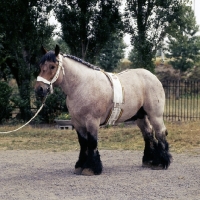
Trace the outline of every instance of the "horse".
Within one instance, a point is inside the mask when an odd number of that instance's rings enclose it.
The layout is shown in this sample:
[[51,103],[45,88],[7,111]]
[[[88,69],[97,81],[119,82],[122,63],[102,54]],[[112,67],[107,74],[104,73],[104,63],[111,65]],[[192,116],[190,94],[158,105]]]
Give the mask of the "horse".
[[[43,55],[40,62],[40,72],[35,85],[35,92],[37,97],[44,99],[48,94],[53,92],[53,87],[60,87],[66,96],[66,104],[71,117],[72,125],[77,133],[80,146],[80,150],[78,160],[75,165],[74,173],[78,175],[97,175],[101,174],[103,170],[103,166],[98,148],[98,132],[100,125],[106,124],[109,116],[114,107],[113,94],[113,85],[106,72],[105,72],[98,67],[74,56],[62,54],[57,44],[54,51],[48,51],[42,46]],[[142,166],[154,169],[168,169],[172,159],[169,149],[169,145],[166,139],[168,133],[163,120],[163,116],[165,100],[165,94],[161,83],[154,74],[142,68],[136,69],[129,69],[114,75],[118,78],[123,90],[123,100],[119,105],[121,111],[115,122],[120,123],[128,121],[135,121],[142,133],[144,140],[144,153],[142,159]]]

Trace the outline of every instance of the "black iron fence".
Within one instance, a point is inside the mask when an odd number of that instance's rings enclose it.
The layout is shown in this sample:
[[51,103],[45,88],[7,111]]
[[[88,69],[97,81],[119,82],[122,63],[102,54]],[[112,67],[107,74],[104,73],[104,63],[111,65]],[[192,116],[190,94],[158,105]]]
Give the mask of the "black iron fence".
[[200,93],[199,95],[200,89],[200,81],[163,81],[162,83],[165,91],[166,99],[165,106],[164,119],[168,121],[184,121],[199,120],[200,118]]

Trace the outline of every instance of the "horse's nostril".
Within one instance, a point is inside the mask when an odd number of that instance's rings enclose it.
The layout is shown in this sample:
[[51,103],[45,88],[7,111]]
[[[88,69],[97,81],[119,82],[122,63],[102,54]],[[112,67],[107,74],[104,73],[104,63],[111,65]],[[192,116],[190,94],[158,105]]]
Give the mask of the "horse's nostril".
[[48,87],[42,86],[38,86],[35,91],[37,97],[41,97],[42,98],[46,96],[49,92],[49,91]]
[[38,90],[40,93],[43,92],[43,88],[41,86]]
[[40,86],[36,89],[35,93],[36,91],[37,96],[44,96],[44,91],[43,87]]

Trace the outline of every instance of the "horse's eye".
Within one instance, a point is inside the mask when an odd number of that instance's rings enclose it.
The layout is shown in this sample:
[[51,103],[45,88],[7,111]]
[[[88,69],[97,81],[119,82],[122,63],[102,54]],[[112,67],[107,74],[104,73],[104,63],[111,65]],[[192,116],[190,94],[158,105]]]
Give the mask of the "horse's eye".
[[56,67],[54,66],[50,66],[50,70],[51,68],[52,70]]

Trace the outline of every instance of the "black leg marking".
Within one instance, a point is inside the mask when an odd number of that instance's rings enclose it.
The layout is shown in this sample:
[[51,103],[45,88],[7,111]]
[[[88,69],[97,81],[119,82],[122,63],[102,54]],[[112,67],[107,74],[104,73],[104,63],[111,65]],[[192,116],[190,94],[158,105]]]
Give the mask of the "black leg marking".
[[164,169],[167,169],[169,166],[171,162],[172,157],[170,153],[169,152],[169,146],[167,141],[166,140],[164,141],[158,141],[158,143],[155,143],[154,146],[155,151],[154,155],[154,159],[153,160],[152,165],[156,167],[155,168],[160,166]]
[[97,141],[89,132],[88,135],[88,155],[87,160],[83,167],[83,168],[87,168],[91,169],[94,173],[96,175],[98,175],[102,173],[102,169],[103,169],[102,163],[100,159],[100,155],[97,149]]
[[142,161],[144,167],[151,167],[154,169],[167,169],[169,166],[171,162],[172,158],[171,154],[169,152],[169,147],[168,143],[165,138],[161,141],[162,140],[156,140],[154,137],[153,133],[149,134],[147,132],[144,136],[145,146],[144,153]]
[[154,158],[154,154],[155,150],[154,147],[156,144],[156,142],[154,138],[153,140],[153,136],[151,140],[147,139],[145,139],[145,146],[144,153],[142,161],[143,162],[143,166],[150,166],[152,163]]
[[78,138],[80,146],[80,151],[79,158],[75,165],[75,168],[79,168],[79,167],[83,168],[83,166],[87,159],[87,150],[88,146],[87,148],[88,141],[77,132],[78,136]]

